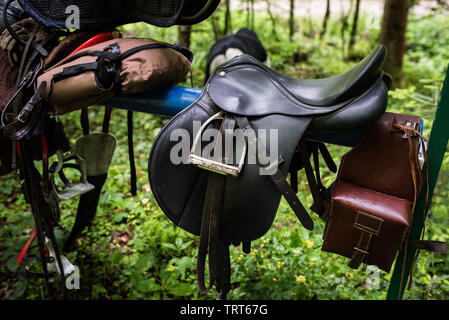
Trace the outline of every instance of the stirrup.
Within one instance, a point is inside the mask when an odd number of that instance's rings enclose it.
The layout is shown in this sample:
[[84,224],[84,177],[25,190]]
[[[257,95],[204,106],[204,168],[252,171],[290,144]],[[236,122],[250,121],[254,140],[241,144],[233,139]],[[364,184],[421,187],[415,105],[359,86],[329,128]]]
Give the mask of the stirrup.
[[[18,271],[20,276],[21,277],[28,282],[37,285],[42,285],[42,280],[45,279],[45,274],[42,268],[42,262],[40,258],[36,255],[31,255],[33,254],[26,255],[26,251],[20,261],[18,261],[19,267]],[[53,248],[49,244],[50,240],[46,237],[46,246],[47,254],[45,258],[46,260],[48,275],[50,281],[54,281],[57,277],[61,275],[61,271],[57,262],[56,255]],[[65,255],[62,254],[60,255],[65,278],[66,277],[74,273],[78,267],[74,265],[69,261]]]
[[247,151],[247,143],[245,138],[245,143],[243,149],[242,155],[240,159],[239,164],[236,166],[231,165],[211,159],[203,157],[196,153],[197,146],[201,139],[203,132],[206,128],[212,121],[219,120],[224,120],[224,116],[225,112],[221,111],[214,115],[207,120],[201,127],[194,140],[189,157],[189,163],[197,166],[203,169],[214,172],[219,174],[226,175],[239,176],[243,167],[244,162]]
[[[58,150],[57,155],[58,161],[52,164],[49,170],[49,176],[50,182],[52,189],[55,194],[57,199],[60,201],[68,200],[76,197],[86,193],[92,191],[95,187],[87,181],[86,171],[86,167],[84,159],[80,156],[73,153],[69,154],[65,157],[63,156],[62,151]],[[65,168],[70,168],[79,171],[80,175],[80,182],[76,184],[69,181],[63,172]],[[57,174],[65,186],[65,190],[60,190],[57,185],[55,179]],[[71,161],[75,161],[75,163],[71,163]]]
[[[19,279],[23,280],[31,284],[41,286],[45,278],[45,274],[42,268],[42,264],[41,260],[38,256],[34,255],[29,255],[24,257],[20,264],[18,269],[18,273]],[[48,278],[51,283],[56,280],[57,274],[56,272],[52,272],[48,271]],[[46,261],[47,265],[54,263],[55,261],[54,257],[46,256]]]

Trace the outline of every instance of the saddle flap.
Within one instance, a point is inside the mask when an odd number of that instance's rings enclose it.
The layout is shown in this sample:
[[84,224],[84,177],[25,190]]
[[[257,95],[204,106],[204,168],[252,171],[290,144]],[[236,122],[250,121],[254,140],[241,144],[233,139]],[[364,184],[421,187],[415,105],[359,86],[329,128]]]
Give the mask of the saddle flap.
[[86,167],[86,173],[88,177],[99,176],[107,173],[113,157],[116,146],[116,139],[111,133],[95,132],[78,138],[74,147],[75,152],[84,159]]
[[[199,168],[188,162],[189,156],[196,134],[193,122],[199,121],[203,124],[221,110],[208,100],[207,94],[205,93],[189,107],[177,115],[161,130],[152,147],[149,162],[149,178],[152,191],[156,200],[166,215],[177,225],[183,229],[196,235],[200,234],[202,213],[207,187],[207,171]],[[263,175],[264,169],[253,159],[249,162],[251,152],[249,144],[245,159],[245,163],[238,177],[226,175],[223,215],[220,232],[222,239],[240,241],[257,239],[267,232],[271,226],[276,214],[281,198],[281,194],[269,175]],[[310,122],[310,117],[293,117],[277,114],[249,119],[259,136],[266,134],[262,139],[270,156],[266,161],[270,162],[271,157],[277,161],[281,155],[284,160],[279,166],[282,173],[286,175],[295,149],[298,142]],[[178,158],[178,150],[188,154],[184,157]],[[190,139],[189,146],[184,146],[185,139]]]

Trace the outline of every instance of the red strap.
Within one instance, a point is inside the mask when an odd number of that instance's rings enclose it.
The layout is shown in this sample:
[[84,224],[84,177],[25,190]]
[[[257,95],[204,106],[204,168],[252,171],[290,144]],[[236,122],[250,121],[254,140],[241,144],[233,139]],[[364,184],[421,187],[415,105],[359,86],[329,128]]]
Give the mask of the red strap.
[[21,263],[29,248],[31,244],[36,236],[36,229],[33,229],[33,230],[29,238],[21,251],[17,260],[17,264],[19,264]]

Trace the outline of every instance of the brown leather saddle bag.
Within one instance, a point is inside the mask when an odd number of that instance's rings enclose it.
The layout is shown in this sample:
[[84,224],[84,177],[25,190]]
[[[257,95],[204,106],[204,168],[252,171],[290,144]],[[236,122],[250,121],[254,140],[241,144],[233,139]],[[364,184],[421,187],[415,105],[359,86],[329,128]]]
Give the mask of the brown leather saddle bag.
[[419,134],[421,123],[421,117],[390,113],[386,112],[367,132],[365,136],[356,147],[343,156],[336,181],[332,187],[332,195],[330,212],[324,235],[322,250],[338,254],[350,258],[349,266],[356,269],[363,263],[377,266],[382,270],[389,272],[397,252],[404,246],[412,220],[416,199],[426,181],[426,179],[418,159],[419,150],[422,144]]

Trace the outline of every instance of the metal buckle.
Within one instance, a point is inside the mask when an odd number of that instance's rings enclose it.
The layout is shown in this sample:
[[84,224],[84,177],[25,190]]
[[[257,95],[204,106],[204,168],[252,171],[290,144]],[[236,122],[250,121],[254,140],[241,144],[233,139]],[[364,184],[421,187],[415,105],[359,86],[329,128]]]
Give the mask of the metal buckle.
[[26,122],[28,119],[29,115],[28,111],[23,109],[18,115],[16,119],[18,119],[16,120],[22,123],[26,123]]
[[189,157],[189,163],[197,166],[203,169],[224,175],[239,176],[243,167],[244,162],[247,150],[247,144],[246,140],[240,160],[238,166],[229,165],[222,162],[215,161],[215,160],[203,157],[195,153],[195,151],[204,131],[209,124],[213,121],[218,120],[224,120],[224,116],[225,112],[221,111],[220,112],[209,118],[201,127],[199,131],[194,140]]

